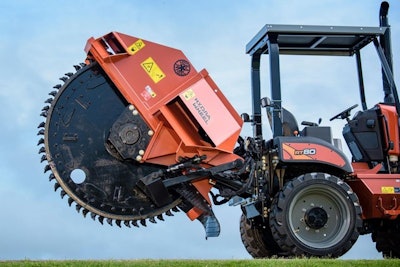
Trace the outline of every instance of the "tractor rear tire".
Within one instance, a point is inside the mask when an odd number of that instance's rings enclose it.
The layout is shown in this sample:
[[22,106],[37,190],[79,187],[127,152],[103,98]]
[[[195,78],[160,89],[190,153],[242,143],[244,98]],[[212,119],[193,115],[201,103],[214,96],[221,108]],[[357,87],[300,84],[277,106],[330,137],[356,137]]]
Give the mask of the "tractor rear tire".
[[334,258],[341,256],[351,248],[358,238],[360,229],[362,225],[361,214],[361,208],[357,197],[348,184],[335,176],[323,173],[307,173],[287,182],[281,191],[277,193],[272,204],[269,221],[273,237],[282,250],[297,256],[329,257]]
[[263,224],[259,218],[254,219],[252,223],[243,213],[240,220],[240,228],[241,238],[244,245],[249,254],[254,258],[269,258],[273,257],[282,256],[282,251],[273,238],[268,223]]

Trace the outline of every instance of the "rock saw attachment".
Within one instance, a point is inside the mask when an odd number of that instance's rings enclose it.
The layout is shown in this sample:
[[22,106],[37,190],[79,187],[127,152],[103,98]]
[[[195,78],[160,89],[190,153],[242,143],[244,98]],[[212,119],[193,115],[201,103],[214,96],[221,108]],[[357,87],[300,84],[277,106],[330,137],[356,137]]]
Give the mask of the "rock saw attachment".
[[171,216],[173,211],[184,210],[191,220],[198,219],[205,227],[206,237],[219,235],[220,226],[212,211],[209,194],[212,187],[219,188],[219,183],[228,193],[240,190],[243,186],[240,176],[245,171],[243,158],[233,153],[242,125],[241,119],[205,70],[197,72],[181,51],[117,32],[113,32],[96,39],[89,39],[85,49],[87,56],[85,63],[74,66],[77,73],[67,73],[59,79],[64,83],[55,86],[41,114],[47,120],[39,125],[39,135],[43,135],[39,142],[42,161],[48,161],[44,172],[51,171],[50,180],[56,179],[54,190],[61,188],[61,197],[67,195],[69,205],[75,203],[77,211],[85,216],[90,213],[91,218],[121,226],[122,222],[126,227],[144,225],[149,221],[164,220],[163,214]]

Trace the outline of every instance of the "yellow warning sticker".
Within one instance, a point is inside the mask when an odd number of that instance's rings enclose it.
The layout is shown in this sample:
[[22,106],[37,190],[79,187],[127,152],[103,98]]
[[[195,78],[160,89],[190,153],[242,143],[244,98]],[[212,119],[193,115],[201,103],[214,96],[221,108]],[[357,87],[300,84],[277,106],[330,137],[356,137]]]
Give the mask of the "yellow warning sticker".
[[135,54],[140,50],[145,47],[145,43],[140,39],[139,39],[130,46],[128,48],[128,52],[130,55],[134,55]]
[[193,98],[194,96],[195,98],[195,94],[193,90],[191,89],[189,89],[182,94],[182,96],[186,99],[184,100],[189,100]]
[[156,63],[151,57],[150,57],[141,63],[141,65],[145,71],[154,82],[154,83],[158,83],[161,80],[167,76],[164,73]]
[[394,187],[381,187],[381,192],[384,194],[394,194],[395,192],[395,191]]

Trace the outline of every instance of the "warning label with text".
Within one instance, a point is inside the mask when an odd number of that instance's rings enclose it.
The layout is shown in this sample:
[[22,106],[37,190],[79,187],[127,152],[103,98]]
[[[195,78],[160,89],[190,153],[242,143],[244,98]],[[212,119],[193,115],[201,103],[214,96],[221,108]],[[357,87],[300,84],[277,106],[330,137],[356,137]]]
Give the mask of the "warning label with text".
[[167,76],[164,73],[156,63],[151,57],[150,57],[141,63],[141,65],[142,67],[149,76],[154,82],[154,83],[158,83],[161,80]]

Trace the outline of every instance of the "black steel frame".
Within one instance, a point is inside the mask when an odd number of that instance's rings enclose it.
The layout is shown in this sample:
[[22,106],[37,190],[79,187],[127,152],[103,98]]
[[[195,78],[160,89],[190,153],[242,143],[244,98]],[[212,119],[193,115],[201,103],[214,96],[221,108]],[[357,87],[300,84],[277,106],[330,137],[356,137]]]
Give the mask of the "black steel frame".
[[262,118],[260,100],[261,99],[260,70],[261,57],[264,53],[269,55],[270,77],[270,93],[273,110],[272,115],[272,127],[273,137],[282,136],[282,122],[281,118],[282,106],[280,74],[280,63],[279,56],[282,54],[305,55],[336,56],[351,56],[355,55],[358,74],[360,99],[363,110],[367,109],[365,94],[360,50],[372,42],[374,44],[382,65],[383,81],[383,88],[385,95],[384,102],[395,104],[398,114],[400,114],[400,106],[396,87],[392,72],[391,57],[391,51],[384,50],[382,42],[387,46],[390,42],[390,29],[388,25],[377,27],[325,26],[276,25],[267,24],[262,28],[246,46],[246,53],[251,56],[251,75],[252,101],[252,111],[253,133],[255,137],[262,139],[262,128],[261,124]]

